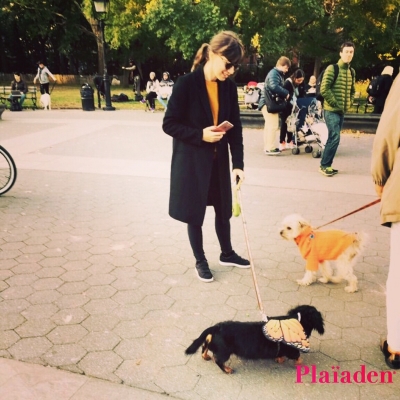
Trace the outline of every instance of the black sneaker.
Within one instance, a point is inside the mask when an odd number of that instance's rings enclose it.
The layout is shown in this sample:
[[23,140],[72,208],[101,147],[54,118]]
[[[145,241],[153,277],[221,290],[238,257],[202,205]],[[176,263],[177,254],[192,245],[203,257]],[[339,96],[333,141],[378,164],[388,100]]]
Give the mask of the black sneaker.
[[337,174],[340,172],[336,169],[332,168],[333,174]]
[[380,346],[381,350],[384,355],[386,363],[391,369],[400,369],[400,355],[391,353],[388,348],[388,344],[386,340],[384,340],[381,344]]
[[200,280],[204,282],[212,282],[213,280],[213,276],[209,268],[209,266],[207,260],[204,260],[200,261],[196,261],[196,272],[199,279]]
[[265,154],[268,155],[274,156],[279,155],[281,154],[281,150],[280,152],[279,148],[274,148],[276,149],[268,150],[270,151],[266,150],[265,149]]
[[226,256],[222,253],[221,252],[219,264],[221,265],[228,266],[234,266],[240,268],[250,268],[250,262],[247,260],[243,258],[238,255],[233,251],[231,255],[230,256]]

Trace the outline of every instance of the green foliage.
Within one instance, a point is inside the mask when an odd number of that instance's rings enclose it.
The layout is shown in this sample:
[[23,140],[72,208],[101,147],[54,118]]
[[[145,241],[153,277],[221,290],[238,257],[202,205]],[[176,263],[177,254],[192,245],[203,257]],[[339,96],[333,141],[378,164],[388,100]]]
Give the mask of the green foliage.
[[190,0],[150,0],[146,8],[146,16],[143,23],[148,26],[148,30],[156,35],[157,39],[163,41],[168,48],[175,52],[181,53],[185,59],[191,59],[202,43],[207,42],[216,32],[227,28],[227,18],[221,15],[221,9],[209,0],[200,1],[195,4]]
[[[156,63],[164,65],[184,60],[192,60],[196,51],[203,42],[207,42],[217,32],[224,29],[233,30],[240,34],[249,53],[258,52],[264,54],[264,65],[273,66],[280,55],[299,56],[303,65],[316,62],[316,66],[338,61],[340,43],[349,38],[356,43],[356,53],[352,64],[357,70],[390,62],[395,66],[399,64],[400,30],[399,26],[400,0],[110,0],[111,8],[106,20],[105,38],[111,50],[108,54],[124,65],[128,57],[133,57],[137,62],[149,65]],[[19,0],[15,2],[0,0],[0,41],[3,50],[0,54],[0,71],[10,70],[22,65],[29,65],[30,70],[38,58],[45,58],[56,72],[73,72],[86,65],[90,70],[92,63],[97,64],[97,46],[95,38],[99,38],[99,30],[93,14],[92,0]]]

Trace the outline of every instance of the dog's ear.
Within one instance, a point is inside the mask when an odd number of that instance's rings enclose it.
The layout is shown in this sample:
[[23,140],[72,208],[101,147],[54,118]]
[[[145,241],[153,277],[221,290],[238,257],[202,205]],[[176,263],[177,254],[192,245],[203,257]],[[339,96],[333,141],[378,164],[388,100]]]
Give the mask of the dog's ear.
[[301,229],[303,229],[305,227],[310,225],[309,221],[308,221],[301,216],[299,216],[298,222]]

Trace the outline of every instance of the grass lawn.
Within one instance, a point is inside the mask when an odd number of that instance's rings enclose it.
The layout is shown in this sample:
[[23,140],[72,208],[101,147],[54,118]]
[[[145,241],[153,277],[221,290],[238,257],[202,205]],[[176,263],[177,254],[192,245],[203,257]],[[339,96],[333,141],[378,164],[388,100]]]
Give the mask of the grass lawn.
[[[80,95],[81,86],[60,85],[56,84],[51,94],[52,106],[53,109],[82,109],[81,93]],[[142,110],[146,107],[142,103],[133,101],[133,92],[131,87],[126,88],[118,86],[111,86],[111,96],[115,94],[125,93],[131,100],[127,102],[115,102],[111,104],[118,109],[125,110]],[[94,100],[95,106],[97,109],[98,105],[97,90],[94,90]],[[101,107],[105,107],[105,100],[101,99]],[[158,103],[158,107],[163,108]],[[40,97],[40,93],[38,93],[38,98]]]

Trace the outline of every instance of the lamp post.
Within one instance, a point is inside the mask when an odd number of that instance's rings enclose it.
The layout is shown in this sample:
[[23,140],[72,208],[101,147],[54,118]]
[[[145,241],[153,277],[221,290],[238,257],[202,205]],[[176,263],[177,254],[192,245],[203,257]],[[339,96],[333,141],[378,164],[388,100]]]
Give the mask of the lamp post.
[[103,78],[105,95],[105,99],[106,105],[103,109],[105,111],[111,111],[115,110],[111,103],[110,86],[110,82],[109,77],[107,71],[107,67],[105,53],[106,49],[105,48],[105,37],[104,32],[106,15],[109,9],[109,0],[93,0],[94,5],[96,13],[96,18],[99,23],[101,31],[101,37],[103,49],[103,63],[104,67],[103,72]]

